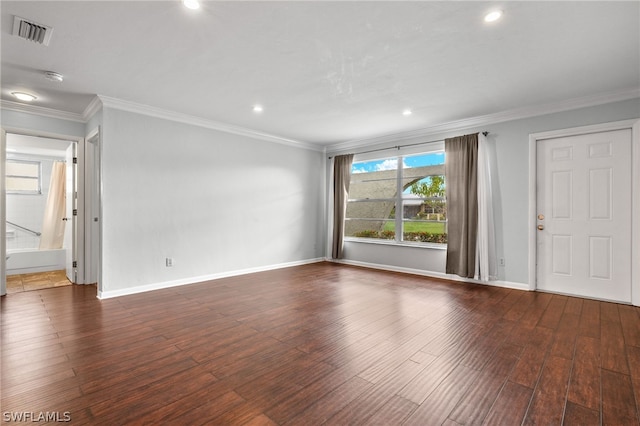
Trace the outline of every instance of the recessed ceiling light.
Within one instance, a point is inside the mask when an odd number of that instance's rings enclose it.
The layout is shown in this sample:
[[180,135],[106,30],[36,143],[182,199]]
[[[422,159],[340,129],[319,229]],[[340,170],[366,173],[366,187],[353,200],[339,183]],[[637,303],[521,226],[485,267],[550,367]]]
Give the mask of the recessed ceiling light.
[[199,9],[200,8],[200,4],[198,0],[183,0],[182,2],[184,6],[190,9],[195,10]]
[[31,94],[22,92],[12,92],[11,94],[17,98],[18,99],[23,101],[30,102],[36,99],[37,99],[37,97]]
[[503,13],[501,10],[495,10],[485,15],[484,20],[486,22],[494,22],[498,20],[502,17]]
[[260,113],[263,112],[263,107],[260,105],[256,105],[253,107],[253,111],[256,113]]
[[409,109],[405,109],[402,113],[404,116],[408,116],[412,114],[412,111]]

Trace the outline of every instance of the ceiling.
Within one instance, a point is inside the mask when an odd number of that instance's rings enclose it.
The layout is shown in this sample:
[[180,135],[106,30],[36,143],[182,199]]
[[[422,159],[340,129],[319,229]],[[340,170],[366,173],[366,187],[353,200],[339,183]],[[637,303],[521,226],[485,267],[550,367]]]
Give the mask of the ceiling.
[[[528,107],[551,105],[569,100],[616,94],[640,93],[640,1],[621,2],[513,2],[358,1],[204,2],[199,11],[185,9],[179,0],[165,1],[1,1],[1,100],[15,102],[11,91],[28,91],[38,96],[33,105],[82,115],[97,94],[305,143],[328,145],[423,129],[446,123]],[[40,45],[11,35],[14,14],[54,28],[49,46]],[[502,20],[488,24],[483,21],[484,14],[496,7],[505,11]],[[55,84],[42,76],[48,70],[64,74],[64,82]],[[255,104],[263,105],[263,113],[252,112]],[[412,109],[412,115],[402,115],[404,109]]]

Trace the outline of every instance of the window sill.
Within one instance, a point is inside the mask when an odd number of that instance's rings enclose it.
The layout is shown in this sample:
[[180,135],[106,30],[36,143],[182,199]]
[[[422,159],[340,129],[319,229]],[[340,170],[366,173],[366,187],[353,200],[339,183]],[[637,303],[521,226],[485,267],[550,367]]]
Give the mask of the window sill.
[[42,195],[42,192],[32,191],[21,191],[7,190],[6,193],[8,195]]
[[377,239],[361,238],[349,237],[345,237],[344,240],[345,242],[349,242],[369,244],[373,244],[391,246],[407,247],[423,249],[440,250],[447,250],[447,244],[427,243],[414,243],[405,241],[399,242],[392,240]]

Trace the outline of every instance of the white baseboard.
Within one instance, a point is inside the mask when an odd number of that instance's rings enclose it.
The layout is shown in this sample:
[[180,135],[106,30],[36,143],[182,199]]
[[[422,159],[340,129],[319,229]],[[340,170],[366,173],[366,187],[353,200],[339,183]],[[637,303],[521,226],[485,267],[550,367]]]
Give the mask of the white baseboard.
[[248,274],[297,266],[325,261],[324,257],[284,263],[244,269],[194,277],[139,286],[124,289],[105,291],[98,291],[98,299],[105,299],[135,294],[162,289],[192,284],[224,278]]
[[98,291],[98,299],[105,299],[135,294],[162,289],[192,284],[224,278],[297,266],[325,261],[388,271],[405,273],[449,280],[508,288],[520,290],[530,291],[528,284],[503,281],[496,281],[486,282],[464,278],[453,275],[438,272],[371,263],[348,260],[339,260],[327,258],[314,258],[300,261],[290,262],[265,266],[225,272],[151,284],[129,288],[109,291]]
[[453,281],[470,283],[500,287],[527,291],[531,291],[528,284],[505,281],[491,281],[487,282],[465,278],[454,275],[439,272],[393,266],[341,259],[329,259],[325,259],[331,262],[363,267],[388,271],[405,273],[424,276],[434,278],[438,278]]

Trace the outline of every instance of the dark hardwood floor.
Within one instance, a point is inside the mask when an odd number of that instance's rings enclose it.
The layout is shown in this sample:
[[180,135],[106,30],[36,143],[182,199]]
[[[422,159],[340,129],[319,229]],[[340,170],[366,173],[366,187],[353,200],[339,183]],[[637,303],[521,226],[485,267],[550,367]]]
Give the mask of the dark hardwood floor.
[[525,425],[625,425],[638,424],[638,401],[640,397],[640,310],[635,307],[555,295],[457,283],[327,263],[319,263],[99,301],[94,286],[70,286],[8,295],[1,299],[2,377],[2,423],[10,415],[52,413],[71,416],[71,424],[137,424],[356,425],[455,425],[460,424]]

